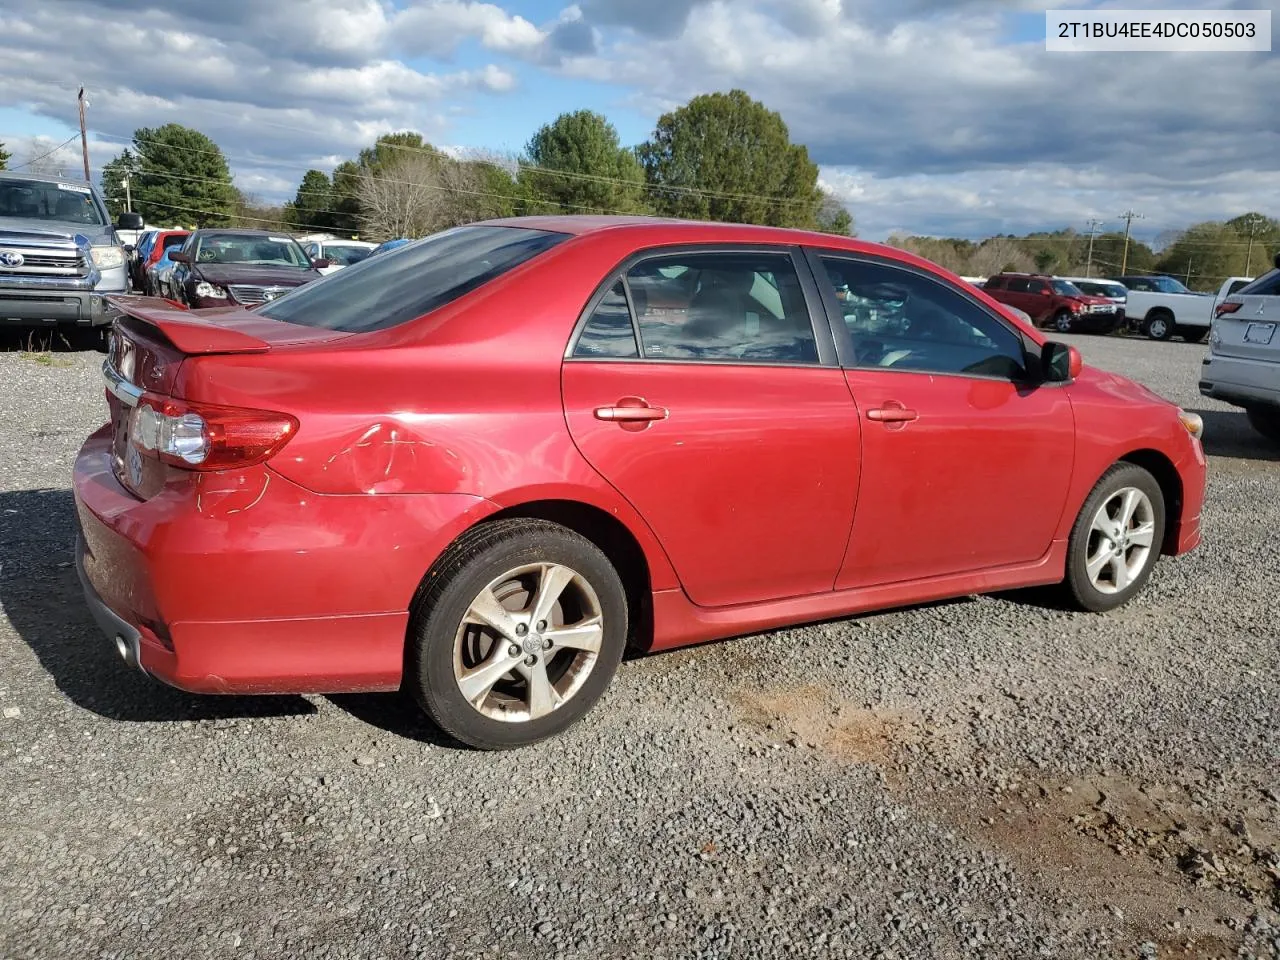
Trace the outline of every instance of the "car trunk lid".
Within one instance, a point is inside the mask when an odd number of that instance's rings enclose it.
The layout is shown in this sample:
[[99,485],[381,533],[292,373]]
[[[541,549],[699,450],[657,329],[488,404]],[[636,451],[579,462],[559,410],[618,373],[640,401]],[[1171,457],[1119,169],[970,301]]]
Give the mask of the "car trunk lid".
[[115,476],[127,490],[144,499],[154,495],[164,486],[172,468],[153,458],[142,455],[130,440],[133,414],[146,395],[182,399],[180,372],[187,358],[212,355],[261,354],[271,351],[345,338],[347,334],[321,328],[302,327],[271,320],[238,307],[192,311],[169,301],[133,296],[108,297],[118,314],[103,368],[113,436],[112,461]]

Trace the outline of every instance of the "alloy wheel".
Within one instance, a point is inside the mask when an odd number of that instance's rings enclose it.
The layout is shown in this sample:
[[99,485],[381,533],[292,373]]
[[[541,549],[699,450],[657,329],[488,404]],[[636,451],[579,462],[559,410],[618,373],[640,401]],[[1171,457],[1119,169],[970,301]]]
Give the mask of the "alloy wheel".
[[491,719],[515,723],[540,719],[567,704],[581,689],[597,663],[604,637],[604,623],[600,600],[586,578],[568,566],[551,562],[519,566],[495,578],[473,599],[458,628],[454,643],[454,677],[463,696],[476,711]]
[[1124,487],[1111,494],[1101,505],[1093,518],[1089,534],[1086,564],[1086,572],[1091,584],[1101,593],[1112,594],[1121,592],[1137,579],[1151,560],[1154,545],[1155,513],[1151,500],[1145,492],[1134,487]]

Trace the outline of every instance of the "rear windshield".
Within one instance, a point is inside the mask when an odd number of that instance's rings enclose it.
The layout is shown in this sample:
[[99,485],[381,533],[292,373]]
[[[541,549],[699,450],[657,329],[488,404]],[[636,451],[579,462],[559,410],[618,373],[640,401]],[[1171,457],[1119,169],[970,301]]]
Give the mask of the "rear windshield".
[[1276,269],[1262,276],[1236,291],[1240,295],[1251,295],[1274,296],[1280,295],[1280,269]]
[[346,332],[362,332],[395,327],[450,303],[569,238],[567,234],[498,226],[466,226],[448,230],[350,266],[322,280],[296,289],[258,310],[262,315],[281,321]]

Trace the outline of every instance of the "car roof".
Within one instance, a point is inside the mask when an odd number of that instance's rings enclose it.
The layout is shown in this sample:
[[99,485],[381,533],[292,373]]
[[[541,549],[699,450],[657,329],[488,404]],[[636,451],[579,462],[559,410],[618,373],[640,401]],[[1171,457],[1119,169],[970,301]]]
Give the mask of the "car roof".
[[197,229],[194,233],[203,234],[215,233],[220,234],[250,237],[264,237],[280,238],[285,237],[293,239],[287,232],[277,232],[244,228],[220,227],[206,227]]
[[74,177],[64,176],[58,176],[15,170],[0,170],[0,179],[9,179],[42,182],[46,183],[81,184],[97,192],[92,183],[86,182]]
[[951,273],[939,265],[902,249],[883,244],[809,230],[748,224],[688,220],[646,216],[556,215],[503,218],[484,221],[473,225],[518,227],[564,233],[582,237],[599,234],[630,235],[637,244],[658,246],[685,243],[749,243],[812,246],[884,257],[945,274]]

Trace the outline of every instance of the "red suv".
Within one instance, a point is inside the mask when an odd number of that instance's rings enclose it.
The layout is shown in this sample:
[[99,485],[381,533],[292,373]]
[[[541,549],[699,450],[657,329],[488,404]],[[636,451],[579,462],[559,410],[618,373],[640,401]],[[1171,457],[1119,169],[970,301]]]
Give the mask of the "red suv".
[[1030,315],[1037,326],[1050,325],[1059,333],[1076,332],[1112,333],[1117,327],[1123,316],[1116,304],[1107,298],[1085,294],[1071,282],[1050,276],[1015,273],[1003,273],[990,278],[983,287],[985,292],[998,301],[1018,308]]

